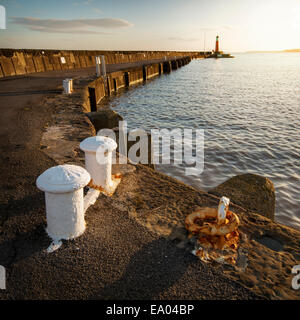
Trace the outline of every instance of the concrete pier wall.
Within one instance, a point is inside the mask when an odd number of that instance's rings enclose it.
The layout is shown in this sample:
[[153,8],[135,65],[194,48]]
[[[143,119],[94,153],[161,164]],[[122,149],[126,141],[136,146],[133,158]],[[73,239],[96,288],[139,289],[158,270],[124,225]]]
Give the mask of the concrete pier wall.
[[163,71],[164,73],[168,73],[171,72],[172,68],[171,66],[171,62],[169,61],[167,61],[163,63]]
[[113,93],[123,88],[132,86],[146,81],[163,73],[169,73],[173,70],[175,70],[189,63],[193,59],[190,57],[185,57],[181,58],[176,58],[176,60],[172,60],[161,63],[146,64],[140,67],[130,68],[115,72],[109,73],[105,77],[101,76],[89,84],[86,93],[86,99],[85,108],[88,112],[93,111],[91,112],[97,111],[97,105],[105,96],[109,96]]
[[142,67],[140,68],[130,69],[130,71],[128,73],[129,79],[129,83],[125,85],[132,86],[130,85],[134,85],[143,82],[143,69]]
[[[176,60],[185,57],[196,58],[202,56],[202,53],[198,52],[186,52],[164,51],[84,51],[56,50],[10,49],[0,49],[0,77],[5,77],[24,74],[56,70],[65,70],[77,68],[83,68],[90,67],[95,65],[95,56],[104,55],[107,64],[125,63],[160,59],[164,59],[168,60],[176,58]],[[149,74],[154,76],[152,71],[149,71]]]
[[105,79],[102,77],[100,77],[98,78],[89,84],[88,89],[89,101],[90,107],[90,111],[96,111],[97,109],[97,104],[106,96],[105,83]]
[[171,62],[171,66],[172,70],[174,70],[178,69],[178,61],[176,60],[172,60]]
[[109,80],[112,84],[112,88],[114,88],[113,92],[114,91],[117,91],[122,88],[124,88],[126,86],[124,73],[126,72],[124,71],[119,71],[111,73],[108,76]]
[[152,64],[154,65],[146,66],[146,75],[147,79],[149,79],[153,77],[158,76],[160,74],[159,69],[159,64]]

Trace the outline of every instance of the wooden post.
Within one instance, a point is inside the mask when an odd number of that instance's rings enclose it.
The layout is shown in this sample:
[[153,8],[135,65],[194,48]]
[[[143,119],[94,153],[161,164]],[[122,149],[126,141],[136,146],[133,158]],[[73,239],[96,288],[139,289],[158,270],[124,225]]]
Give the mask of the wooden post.
[[143,66],[143,80],[146,81],[147,79],[147,67],[145,66]]
[[89,95],[90,107],[92,112],[97,111],[97,110],[96,93],[95,88],[91,87],[88,87]]
[[128,87],[130,86],[130,79],[129,76],[130,78],[130,73],[129,72],[125,72],[124,74],[125,86]]

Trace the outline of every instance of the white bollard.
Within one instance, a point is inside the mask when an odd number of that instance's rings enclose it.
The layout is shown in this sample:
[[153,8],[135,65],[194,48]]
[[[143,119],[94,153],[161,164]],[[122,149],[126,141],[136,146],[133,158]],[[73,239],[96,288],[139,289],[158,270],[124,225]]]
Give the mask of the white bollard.
[[85,165],[87,170],[90,174],[92,179],[90,184],[91,188],[95,189],[100,190],[108,195],[112,195],[120,182],[120,178],[112,177],[111,171],[112,167],[112,153],[117,147],[117,143],[112,139],[107,137],[101,136],[95,136],[87,138],[80,143],[80,149],[85,152]]
[[39,189],[45,192],[46,207],[47,225],[46,231],[51,238],[56,242],[62,239],[72,239],[81,235],[85,230],[85,223],[84,216],[86,204],[84,202],[84,197],[83,188],[90,182],[90,174],[84,168],[73,165],[58,165],[47,170],[37,178],[36,184]]
[[66,79],[69,80],[70,84],[70,91],[72,94],[73,90],[73,79],[71,78]]
[[64,94],[70,94],[72,93],[73,85],[73,80],[71,79],[65,79],[64,81],[63,79],[63,84]]
[[105,56],[103,55],[99,56],[101,57],[101,74],[102,76],[106,76],[106,67]]
[[100,64],[101,66],[101,61],[100,56],[96,56],[95,58],[96,66],[96,73],[98,77],[101,75]]
[[224,196],[222,197],[221,198],[218,207],[217,221],[218,225],[225,223],[226,219],[226,215],[229,208],[230,200],[230,199]]

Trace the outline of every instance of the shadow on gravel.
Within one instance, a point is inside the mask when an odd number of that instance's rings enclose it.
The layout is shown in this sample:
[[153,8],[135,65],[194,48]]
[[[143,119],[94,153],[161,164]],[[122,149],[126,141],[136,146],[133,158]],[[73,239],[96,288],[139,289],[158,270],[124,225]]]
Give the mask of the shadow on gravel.
[[34,229],[29,232],[19,234],[15,238],[7,240],[0,244],[0,265],[8,267],[12,264],[29,257],[46,249],[49,245],[49,239],[45,231],[45,225],[40,225]]
[[[44,196],[41,192],[36,194],[32,195],[19,199],[13,199],[9,200],[6,204],[0,204],[0,212],[2,212],[0,219],[0,224],[4,222],[7,218],[11,219],[16,216],[28,216],[35,213],[35,212],[43,214],[44,212]],[[10,185],[7,185],[6,188],[14,188]]]
[[185,273],[187,266],[197,260],[191,255],[186,255],[184,250],[180,250],[171,244],[167,244],[165,239],[159,239],[145,245],[131,257],[131,259],[126,269],[121,278],[112,284],[104,288],[101,292],[90,298],[91,299],[143,299],[147,300],[155,298],[161,293],[178,281]]

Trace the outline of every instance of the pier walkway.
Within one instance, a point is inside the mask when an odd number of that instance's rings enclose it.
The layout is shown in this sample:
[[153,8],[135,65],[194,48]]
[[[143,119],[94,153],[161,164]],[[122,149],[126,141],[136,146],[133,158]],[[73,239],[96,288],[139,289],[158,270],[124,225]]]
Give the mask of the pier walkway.
[[[53,111],[49,105],[43,105],[42,100],[44,96],[56,92],[63,79],[78,75],[90,77],[95,73],[95,67],[77,70],[57,71],[31,74],[0,79],[0,174],[1,178],[0,191],[0,264],[7,269],[7,290],[0,290],[0,299],[195,299],[252,299],[256,297],[252,292],[222,274],[222,269],[216,270],[201,262],[194,256],[139,224],[128,215],[127,208],[116,208],[111,205],[112,199],[101,196],[95,205],[86,212],[87,229],[84,235],[75,240],[65,242],[60,249],[50,254],[44,252],[51,242],[44,231],[45,221],[44,194],[37,189],[35,182],[38,175],[56,163],[43,153],[40,141],[45,126],[50,122]],[[149,206],[153,196],[164,197],[164,193],[174,196],[172,188],[178,191],[177,197],[172,203],[198,196],[192,189],[179,183],[172,182],[148,168],[140,166],[132,177],[128,177],[119,191],[119,196],[128,188],[138,183],[141,191],[149,195]],[[107,65],[108,72],[141,65],[143,61],[132,64]],[[143,181],[161,182],[161,187],[144,185]]]

